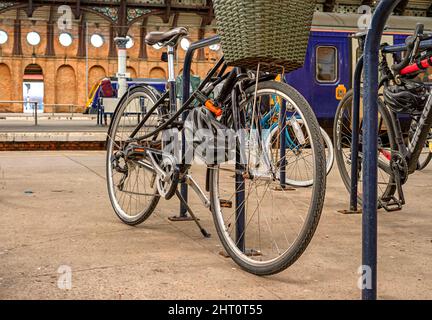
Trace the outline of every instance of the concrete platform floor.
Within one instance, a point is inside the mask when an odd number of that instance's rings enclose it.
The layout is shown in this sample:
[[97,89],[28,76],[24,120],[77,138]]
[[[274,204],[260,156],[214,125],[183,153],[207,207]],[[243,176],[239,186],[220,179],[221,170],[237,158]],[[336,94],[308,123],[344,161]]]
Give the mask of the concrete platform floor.
[[[171,223],[166,218],[177,212],[178,204],[175,200],[161,204],[154,215],[143,226],[132,228],[121,224],[114,215],[107,197],[104,174],[104,152],[98,152],[0,152],[0,299],[316,299],[359,299],[357,270],[361,264],[361,216],[346,216],[336,213],[340,209],[346,208],[348,196],[335,169],[329,178],[326,204],[318,231],[307,251],[294,266],[279,275],[261,278],[243,272],[230,260],[218,255],[221,248],[209,213],[203,210],[195,196],[190,200],[204,224],[214,236],[204,240],[193,223]],[[407,203],[403,211],[394,213],[379,212],[379,298],[384,299],[432,299],[432,239],[431,168],[410,178],[406,191]],[[62,264],[72,268],[72,290],[63,291],[57,287],[58,269]]]

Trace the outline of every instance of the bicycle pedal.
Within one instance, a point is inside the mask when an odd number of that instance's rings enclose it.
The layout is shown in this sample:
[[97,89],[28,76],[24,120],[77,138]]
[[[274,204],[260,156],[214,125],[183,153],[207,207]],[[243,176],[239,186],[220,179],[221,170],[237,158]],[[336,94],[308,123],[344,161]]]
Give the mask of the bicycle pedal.
[[403,205],[401,201],[397,199],[393,196],[390,200],[386,201],[380,200],[380,204],[383,209],[387,212],[392,212],[401,211],[403,207]]
[[223,208],[232,208],[233,206],[233,205],[232,201],[226,200],[222,200],[221,198],[220,202],[220,206]]

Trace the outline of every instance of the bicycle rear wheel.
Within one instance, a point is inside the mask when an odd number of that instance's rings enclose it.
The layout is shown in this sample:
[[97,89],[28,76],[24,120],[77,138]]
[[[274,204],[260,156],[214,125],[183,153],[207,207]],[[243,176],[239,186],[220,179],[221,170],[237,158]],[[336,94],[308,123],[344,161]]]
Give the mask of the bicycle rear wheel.
[[[326,172],[325,155],[322,138],[317,120],[306,100],[294,89],[288,85],[273,81],[269,81],[258,84],[256,110],[271,109],[271,96],[276,96],[284,102],[288,115],[300,120],[293,141],[302,149],[303,157],[308,159],[310,165],[305,165],[302,170],[309,170],[313,178],[313,187],[295,190],[280,179],[288,161],[275,161],[268,153],[262,133],[255,136],[250,123],[260,123],[260,112],[253,112],[255,87],[246,90],[247,99],[240,105],[240,113],[243,119],[249,118],[242,127],[245,141],[237,140],[237,161],[229,162],[211,167],[210,176],[211,207],[217,232],[226,251],[241,268],[256,275],[271,275],[282,271],[290,266],[303,254],[311,240],[319,222],[324,201],[326,182]],[[285,160],[292,156],[292,150],[287,150]],[[259,119],[254,120],[250,115],[255,115]]]
[[[125,148],[129,145],[130,137],[141,121],[154,107],[159,97],[151,88],[142,86],[131,89],[122,99],[117,108],[108,134],[107,145],[106,170],[108,193],[113,208],[117,216],[123,223],[134,226],[142,223],[152,214],[158,203],[160,198],[155,181],[157,176],[149,160],[144,158],[139,161],[125,157]],[[141,136],[150,133],[158,127],[165,113],[162,106],[153,111],[136,135]]]

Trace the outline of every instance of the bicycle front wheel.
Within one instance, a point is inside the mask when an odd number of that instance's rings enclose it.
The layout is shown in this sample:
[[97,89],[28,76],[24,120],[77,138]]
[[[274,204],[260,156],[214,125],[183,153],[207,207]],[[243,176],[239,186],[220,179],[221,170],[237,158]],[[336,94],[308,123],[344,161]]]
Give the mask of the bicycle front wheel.
[[[256,99],[254,86],[246,91],[246,98],[240,106],[240,115],[243,119],[242,137],[237,143],[236,161],[210,167],[211,206],[217,232],[226,251],[241,268],[256,275],[271,275],[282,271],[294,263],[303,253],[312,239],[318,224],[323,206],[326,186],[326,170],[325,155],[321,133],[317,120],[306,100],[293,87],[277,82],[269,81],[258,84]],[[274,159],[265,146],[265,134],[253,132],[261,120],[262,114],[253,110],[270,110],[276,99],[286,110],[286,116],[298,120],[295,132],[290,132],[296,148],[288,149],[283,157]],[[308,171],[312,177],[314,185],[310,188],[292,189],[282,177],[292,157],[307,161],[298,170]],[[292,127],[286,126],[286,130],[290,131]]]
[[[391,156],[398,151],[393,130],[393,126],[389,115],[384,104],[378,99],[378,148],[377,152],[378,156],[378,199],[381,201],[388,201],[394,195],[397,190],[394,176],[390,169]],[[336,113],[334,127],[334,140],[335,156],[339,172],[347,191],[351,192],[351,171],[352,157],[351,152],[352,148],[353,110],[353,91],[350,91],[341,102]],[[361,204],[363,193],[363,168],[362,164],[363,160],[363,122],[360,120],[359,140],[358,171],[358,199]]]
[[418,170],[421,171],[425,169],[429,164],[432,159],[432,154],[429,150],[429,146],[426,146],[422,152],[419,159]]
[[421,171],[425,169],[429,164],[432,159],[432,153],[431,149],[432,141],[432,132],[430,133],[429,134],[429,138],[424,147],[419,157],[418,164],[418,168],[417,170]]

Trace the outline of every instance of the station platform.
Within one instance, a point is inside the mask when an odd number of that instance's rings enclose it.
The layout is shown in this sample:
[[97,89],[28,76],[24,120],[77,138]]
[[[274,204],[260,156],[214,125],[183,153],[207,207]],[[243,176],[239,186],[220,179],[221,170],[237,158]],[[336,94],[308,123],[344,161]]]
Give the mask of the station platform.
[[[189,200],[203,224],[213,236],[205,240],[193,222],[172,223],[168,221],[168,217],[178,213],[178,201],[162,201],[154,215],[144,225],[134,228],[123,225],[115,216],[107,196],[105,177],[105,152],[57,152],[0,152],[0,225],[4,227],[0,233],[0,299],[258,299],[360,299],[361,293],[357,286],[361,261],[361,215],[341,215],[337,211],[348,207],[348,196],[335,167],[329,177],[325,206],[318,230],[306,252],[292,267],[275,276],[260,278],[241,271],[233,261],[220,256],[221,246],[209,214],[193,195]],[[432,171],[431,167],[412,176],[406,189],[407,204],[403,211],[391,213],[379,212],[379,299],[432,299],[432,226],[431,211],[428,203],[432,189],[430,182]],[[72,271],[72,290],[62,290],[57,287],[59,266],[69,266]],[[201,185],[204,181],[205,173],[202,167],[193,167],[193,174]]]
[[97,120],[95,115],[72,114],[44,114],[38,115],[37,125],[35,125],[35,121],[33,116],[26,114],[0,114],[0,150],[17,150],[21,151],[38,150],[100,150],[104,148],[104,144],[106,140],[106,134],[108,127],[97,125]]

